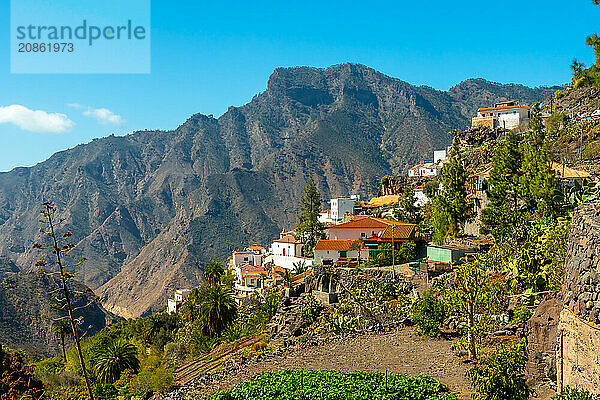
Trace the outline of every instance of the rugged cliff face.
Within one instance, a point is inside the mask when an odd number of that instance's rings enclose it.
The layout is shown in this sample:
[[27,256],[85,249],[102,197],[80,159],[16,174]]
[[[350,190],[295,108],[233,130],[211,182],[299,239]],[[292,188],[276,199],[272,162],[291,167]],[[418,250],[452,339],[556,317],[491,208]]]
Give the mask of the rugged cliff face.
[[197,284],[201,275],[200,265],[214,259],[222,260],[233,248],[252,242],[269,243],[281,229],[294,223],[299,196],[309,176],[314,178],[324,197],[376,193],[382,175],[400,173],[414,163],[430,160],[433,150],[450,144],[449,130],[466,127],[478,106],[512,98],[527,102],[539,101],[554,92],[556,88],[532,89],[517,85],[500,85],[481,80],[469,80],[446,92],[426,87],[416,87],[363,66],[347,64],[324,69],[304,68],[278,68],[269,79],[267,90],[242,107],[232,107],[218,119],[196,114],[174,131],[140,131],[125,137],[111,136],[55,154],[50,159],[31,168],[18,168],[0,175],[0,253],[22,270],[29,269],[35,259],[29,248],[39,233],[38,214],[42,201],[53,201],[65,219],[65,227],[79,240],[76,257],[84,256],[89,260],[82,269],[82,281],[97,291],[108,309],[127,316],[137,316],[162,307],[168,291],[178,287]]

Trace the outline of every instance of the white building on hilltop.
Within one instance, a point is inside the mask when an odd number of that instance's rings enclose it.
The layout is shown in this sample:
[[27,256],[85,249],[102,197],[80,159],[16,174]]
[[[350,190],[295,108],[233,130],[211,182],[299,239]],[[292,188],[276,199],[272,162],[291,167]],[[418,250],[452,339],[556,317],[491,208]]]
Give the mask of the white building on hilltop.
[[282,232],[279,239],[275,240],[271,246],[270,250],[270,254],[265,257],[265,264],[270,263],[283,268],[291,270],[295,268],[295,265],[304,263],[307,267],[313,265],[313,260],[302,256],[303,243],[294,237],[294,232]]
[[167,312],[170,313],[174,313],[178,311],[180,306],[187,297],[190,291],[189,289],[179,289],[181,290],[176,290],[174,294],[174,298],[169,298],[167,304]]
[[350,216],[350,217],[354,215],[354,200],[350,198],[337,198],[330,201],[331,205],[331,219],[335,222],[341,222],[346,216]]
[[493,107],[481,108],[478,111],[477,116],[472,119],[472,126],[475,127],[503,128],[512,130],[517,128],[526,126],[529,120],[531,107],[526,105],[520,105],[518,101],[513,100],[497,103]]

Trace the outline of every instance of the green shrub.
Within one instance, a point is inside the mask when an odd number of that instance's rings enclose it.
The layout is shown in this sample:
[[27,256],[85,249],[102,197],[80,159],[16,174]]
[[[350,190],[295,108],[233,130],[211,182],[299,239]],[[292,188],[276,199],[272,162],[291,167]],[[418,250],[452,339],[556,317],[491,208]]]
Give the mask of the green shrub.
[[322,307],[321,306],[313,295],[311,293],[303,299],[303,303],[300,312],[300,316],[302,320],[310,324],[315,322]]
[[527,322],[530,318],[532,314],[531,315],[531,311],[528,306],[524,304],[520,304],[516,307],[515,308],[513,317],[512,322],[516,324],[523,323]]
[[530,390],[523,376],[526,362],[526,357],[524,352],[525,344],[524,339],[509,347],[502,345],[495,349],[481,356],[476,365],[466,372],[476,392],[473,398],[476,400],[527,400],[530,394]]
[[417,334],[434,337],[438,334],[442,323],[446,317],[447,313],[445,304],[443,300],[439,299],[435,293],[429,291],[424,293],[422,297],[414,303],[412,310],[412,319],[417,327]]
[[562,394],[558,394],[553,397],[554,400],[600,400],[600,394],[593,394],[586,390],[582,389],[572,388],[568,386],[563,389]]
[[52,400],[84,400],[88,399],[88,392],[86,387],[82,385],[83,386],[62,386],[56,387],[47,393],[48,397]]
[[563,97],[564,95],[563,91],[557,90],[554,95],[555,99],[557,99],[557,100]]
[[229,391],[222,391],[213,395],[209,400],[281,400],[285,399],[320,400],[369,400],[373,399],[382,400],[457,400],[456,395],[449,393],[446,387],[432,378],[421,375],[410,377],[400,374],[386,374],[374,372],[352,372],[297,370],[286,370],[276,372],[256,374],[251,381],[241,382]]

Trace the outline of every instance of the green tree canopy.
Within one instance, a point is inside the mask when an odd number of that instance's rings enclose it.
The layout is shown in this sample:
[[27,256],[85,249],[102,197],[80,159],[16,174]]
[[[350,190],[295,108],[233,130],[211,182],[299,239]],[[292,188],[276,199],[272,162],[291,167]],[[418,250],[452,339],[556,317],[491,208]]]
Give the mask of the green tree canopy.
[[525,400],[529,398],[530,390],[526,383],[525,374],[525,366],[527,359],[525,352],[525,339],[521,339],[520,341],[510,346],[501,345],[497,348],[483,355],[474,367],[470,369],[467,374],[477,393],[472,397],[476,400]]
[[460,317],[466,324],[462,339],[457,342],[455,347],[467,349],[472,360],[477,359],[477,350],[479,346],[478,339],[485,330],[485,324],[489,322],[489,315],[494,311],[498,304],[498,299],[502,291],[503,283],[499,276],[497,276],[491,266],[488,258],[484,256],[479,256],[473,260],[455,267],[452,273],[445,277],[448,281],[445,288],[445,297],[452,313]]
[[487,185],[486,192],[489,203],[483,211],[481,218],[485,228],[491,232],[497,241],[501,241],[508,236],[512,236],[516,225],[519,219],[520,209],[520,201],[518,191],[518,184],[521,173],[522,158],[519,149],[519,142],[514,132],[510,131],[500,145],[496,151],[493,160],[493,165],[487,180]]
[[233,293],[229,288],[222,285],[216,285],[212,286],[206,286],[202,287],[201,300],[199,306],[199,319],[203,326],[204,333],[208,335],[218,335],[234,322],[237,315],[237,308]]
[[530,127],[523,143],[523,157],[522,168],[523,172],[519,181],[519,193],[522,200],[529,210],[534,210],[542,216],[556,216],[560,212],[561,200],[558,182],[551,167],[552,165],[552,154],[551,147],[553,143],[547,139],[545,129],[540,116],[535,112],[530,121]]
[[600,66],[600,38],[597,34],[593,34],[586,39],[586,44],[589,46],[593,48],[596,59],[596,65]]
[[466,184],[468,177],[468,173],[464,167],[460,153],[456,145],[452,149],[449,162],[443,167],[441,175],[442,188],[441,193],[432,201],[432,224],[434,241],[440,245],[446,237],[455,237],[459,235],[463,225],[469,218],[471,214],[472,206],[471,202],[468,198]]
[[417,200],[415,196],[414,188],[410,185],[407,185],[404,190],[398,206],[394,211],[394,217],[399,221],[413,223],[418,224],[421,220],[420,209],[415,204]]
[[304,194],[301,199],[300,212],[297,221],[296,230],[298,234],[302,239],[304,243],[303,252],[305,256],[312,256],[316,244],[319,239],[324,239],[326,236],[324,232],[325,228],[323,224],[319,221],[319,217],[322,205],[320,194],[316,187],[314,180],[310,178],[304,190]]
[[218,262],[213,261],[206,265],[203,274],[204,280],[210,285],[215,285],[220,283],[221,279],[225,272],[222,264]]
[[93,362],[95,375],[99,382],[104,383],[111,384],[118,380],[125,370],[130,369],[136,372],[139,370],[140,363],[137,357],[137,350],[134,345],[122,339],[114,339],[104,345],[98,347],[93,350]]

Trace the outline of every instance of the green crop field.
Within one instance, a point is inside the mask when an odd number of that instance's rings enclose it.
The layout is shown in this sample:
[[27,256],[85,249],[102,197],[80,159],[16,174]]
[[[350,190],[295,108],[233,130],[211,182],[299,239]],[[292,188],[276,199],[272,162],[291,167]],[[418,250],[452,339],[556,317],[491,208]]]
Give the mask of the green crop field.
[[212,396],[209,400],[383,400],[457,400],[456,395],[450,393],[446,387],[431,377],[421,375],[410,377],[402,374],[367,372],[316,371],[308,370],[285,370],[271,373],[259,373],[250,381],[242,382],[236,385],[232,390],[219,392]]

